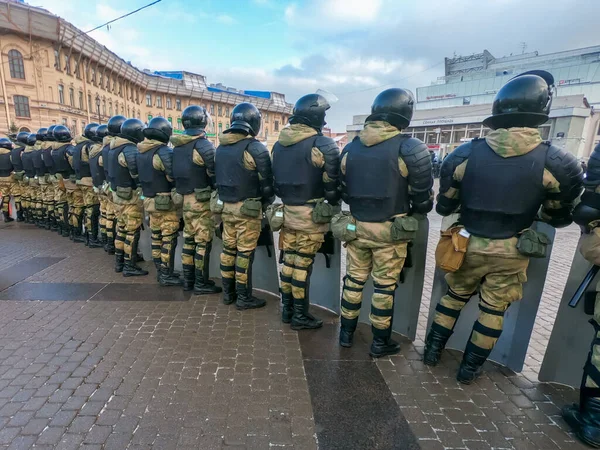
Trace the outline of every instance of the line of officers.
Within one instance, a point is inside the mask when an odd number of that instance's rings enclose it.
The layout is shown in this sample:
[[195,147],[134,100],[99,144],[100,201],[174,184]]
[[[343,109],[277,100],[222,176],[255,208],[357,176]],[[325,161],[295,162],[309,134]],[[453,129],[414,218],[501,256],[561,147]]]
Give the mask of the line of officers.
[[[422,217],[434,208],[432,165],[427,145],[403,133],[413,116],[414,98],[410,91],[395,88],[382,91],[375,99],[362,132],[340,153],[334,141],[321,133],[330,104],[318,93],[300,98],[271,153],[256,138],[261,126],[261,114],[253,104],[241,103],[232,110],[231,127],[222,133],[217,150],[206,138],[205,129],[210,119],[204,107],[190,106],[182,113],[183,134],[173,135],[170,122],[158,116],[146,126],[138,120],[115,115],[106,125],[89,124],[73,144],[68,128],[59,125],[40,129],[36,134],[19,133],[15,147],[8,139],[0,139],[0,184],[6,213],[9,195],[14,195],[18,220],[34,223],[115,255],[115,270],[126,276],[148,275],[136,262],[144,209],[148,215],[152,236],[152,254],[161,286],[179,286],[203,295],[222,292],[209,278],[209,262],[216,217],[220,218],[223,248],[220,258],[223,302],[242,310],[264,307],[265,301],[252,296],[252,266],[264,214],[279,237],[284,260],[280,274],[282,321],[297,330],[321,328],[323,322],[309,313],[309,288],[314,259],[330,229],[348,250],[341,305],[340,346],[351,347],[361,308],[363,288],[371,275],[374,287],[370,310],[373,338],[370,354],[374,357],[396,354],[400,346],[391,338],[394,296],[410,245]],[[591,155],[584,189],[582,169],[573,155],[542,140],[538,127],[549,119],[554,79],[546,71],[530,71],[512,78],[497,92],[490,116],[483,123],[492,130],[485,138],[465,143],[452,152],[442,164],[436,211],[443,216],[454,217],[449,233],[466,241],[462,263],[446,275],[448,290],[438,304],[432,325],[427,334],[423,361],[428,365],[437,365],[464,306],[478,293],[480,310],[456,378],[465,385],[475,381],[502,332],[504,315],[510,304],[521,299],[530,257],[543,257],[548,239],[530,227],[537,219],[559,228],[576,221],[587,232],[582,250],[587,258],[600,265],[600,145]],[[600,447],[600,298],[593,323],[597,332],[583,376],[581,404],[566,408],[563,415],[583,441]],[[181,207],[183,215],[182,275],[173,271]],[[340,199],[349,205],[349,211],[340,211]]]

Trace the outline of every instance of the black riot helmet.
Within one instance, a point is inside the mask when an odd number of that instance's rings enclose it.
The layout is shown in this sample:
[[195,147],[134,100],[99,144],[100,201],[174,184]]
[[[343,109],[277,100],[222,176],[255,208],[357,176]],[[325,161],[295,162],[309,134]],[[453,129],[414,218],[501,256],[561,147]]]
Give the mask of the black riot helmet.
[[27,144],[27,138],[29,135],[29,133],[27,132],[19,132],[16,137],[17,142],[18,142],[25,145]]
[[67,143],[71,141],[72,140],[72,136],[70,131],[66,126],[62,125],[57,125],[54,129],[53,131],[54,139],[59,142],[63,143]]
[[83,133],[84,137],[85,137],[90,140],[93,140],[95,136],[95,132],[96,128],[100,125],[97,123],[91,123],[85,126]]
[[227,133],[235,132],[239,130],[255,137],[259,133],[261,126],[261,119],[262,117],[260,112],[252,103],[241,103],[234,107],[231,116],[231,125],[229,129],[224,131]]
[[320,132],[326,123],[325,120],[326,111],[330,108],[330,104],[323,95],[316,94],[309,94],[302,97],[294,104],[293,114],[289,120],[289,124],[303,124],[311,127]]
[[39,129],[38,129],[36,133],[36,140],[40,141],[44,141],[48,130],[49,129],[44,127]]
[[149,122],[148,127],[143,129],[143,136],[148,139],[157,140],[164,143],[168,143],[170,138],[172,134],[172,127],[169,121],[163,117],[155,117]]
[[145,127],[144,123],[140,120],[135,118],[125,120],[123,123],[119,135],[119,136],[132,142],[137,144],[144,140],[144,135],[143,131]]
[[191,105],[184,109],[182,116],[182,123],[185,130],[183,134],[194,136],[201,134],[206,128],[209,118],[208,114],[205,108],[197,105]]
[[411,91],[399,88],[390,88],[380,93],[374,100],[371,109],[371,114],[366,118],[366,122],[373,121],[384,121],[389,123],[400,130],[408,127],[413,116],[415,99]]
[[53,135],[54,130],[56,127],[56,125],[52,125],[48,127],[45,139],[45,141],[55,141],[54,134]]
[[34,146],[37,140],[37,136],[36,133],[30,133],[27,138],[27,145],[29,146]]
[[102,142],[104,138],[105,137],[109,135],[108,125],[106,124],[101,124],[103,125],[98,126],[96,130],[96,136],[98,140],[98,142]]
[[554,78],[550,73],[542,70],[533,70],[516,76],[507,82],[496,94],[492,107],[492,115],[483,121],[484,125],[492,129],[518,127],[524,127],[535,128],[544,123],[548,120],[552,101],[552,87],[554,83]]
[[110,118],[107,124],[108,128],[108,132],[110,136],[118,136],[120,133],[122,124],[127,120],[127,118],[121,115],[117,115]]
[[9,138],[3,137],[1,138],[0,139],[0,148],[8,149],[12,149],[13,148],[13,144],[11,140]]

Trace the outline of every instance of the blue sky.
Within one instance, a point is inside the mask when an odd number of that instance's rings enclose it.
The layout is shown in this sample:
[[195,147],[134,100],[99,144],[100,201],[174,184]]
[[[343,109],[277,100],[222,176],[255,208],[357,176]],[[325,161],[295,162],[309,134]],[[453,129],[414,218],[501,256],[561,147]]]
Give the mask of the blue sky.
[[[389,87],[415,88],[429,84],[444,73],[443,58],[455,54],[466,55],[488,49],[495,57],[521,52],[521,42],[527,42],[527,51],[537,50],[543,53],[600,44],[600,0],[574,0],[563,2],[551,2],[546,0],[204,0],[164,0],[157,4],[91,35],[120,56],[141,68],[156,70],[188,70],[206,75],[209,83],[223,83],[237,88],[271,90],[284,93],[289,102],[320,88],[334,92],[341,100],[330,109],[327,120],[334,130],[343,131],[354,115],[367,113],[373,98],[382,90]],[[29,0],[30,4],[43,7],[64,18],[83,30],[87,30],[146,4],[152,0]]]

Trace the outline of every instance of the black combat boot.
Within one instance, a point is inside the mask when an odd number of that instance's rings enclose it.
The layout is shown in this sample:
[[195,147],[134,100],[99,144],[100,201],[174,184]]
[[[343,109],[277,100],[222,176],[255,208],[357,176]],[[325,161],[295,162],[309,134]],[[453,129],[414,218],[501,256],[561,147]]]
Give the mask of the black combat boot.
[[104,249],[106,252],[107,235],[105,232],[101,232],[100,237],[100,247]]
[[222,277],[223,297],[223,304],[227,305],[231,305],[237,301],[236,285],[235,278],[228,278]]
[[287,293],[281,292],[282,310],[282,314],[281,318],[282,322],[287,324],[291,323],[294,312],[293,304],[294,304],[292,293]]
[[348,319],[341,316],[341,323],[339,337],[339,342],[340,346],[348,348],[352,347],[354,334],[357,327],[358,318],[354,319]]
[[6,223],[14,221],[14,220],[10,215],[8,211],[3,211],[4,222]]
[[222,288],[215,285],[214,281],[210,280],[210,263],[212,246],[212,242],[207,242],[205,253],[203,260],[203,267],[202,271],[196,271],[195,276],[194,293],[200,295],[209,294],[217,294],[222,292]]
[[22,222],[24,221],[24,217],[23,210],[21,202],[15,202],[15,206],[17,214],[17,222]]
[[115,272],[119,273],[123,272],[124,268],[124,251],[119,249],[116,249],[115,254]]
[[175,254],[177,243],[177,233],[171,241],[170,250],[168,256],[169,260],[167,265],[161,265],[161,270],[159,280],[160,285],[165,287],[170,286],[181,286],[183,283],[182,279],[174,271]]
[[391,323],[389,328],[385,330],[380,330],[372,327],[373,335],[373,341],[369,353],[372,357],[377,358],[396,354],[400,352],[400,345],[391,338],[392,332]]
[[52,228],[52,224],[54,213],[55,212],[51,211],[48,210],[46,214],[46,219],[44,223],[44,226],[46,230],[51,230]]
[[565,407],[562,411],[562,415],[564,419],[579,439],[588,445],[594,448],[600,448],[600,398],[595,398],[591,397],[582,399],[581,406],[576,404]]
[[252,295],[253,291],[252,282],[252,269],[254,258],[254,252],[252,252],[248,258],[247,281],[246,285],[236,282],[237,299],[236,302],[236,308],[239,310],[256,309],[264,307],[266,304],[266,300],[257,298]]
[[195,279],[195,267],[192,265],[183,265],[182,273],[183,291],[190,291],[194,289]]
[[129,258],[125,259],[123,270],[123,277],[139,276],[143,276],[148,275],[148,271],[147,271],[136,265],[137,257],[138,247],[140,236],[140,232],[139,230],[134,233],[134,237],[131,246],[131,253],[129,254]]
[[77,243],[85,243],[86,239],[84,235],[83,236],[82,227],[83,215],[80,215],[76,216],[76,221],[77,225],[74,227],[73,232],[74,233],[73,237],[73,241]]
[[314,317],[309,311],[310,303],[310,282],[312,271],[312,264],[306,269],[307,275],[304,290],[304,299],[293,299],[293,314],[291,322],[291,330],[314,329],[321,328],[323,324],[322,320]]
[[487,350],[476,346],[469,340],[467,344],[463,358],[457,374],[457,379],[460,383],[468,385],[474,382],[482,372],[482,367],[492,350]]
[[445,347],[447,342],[453,333],[452,330],[443,329],[442,327],[434,323],[426,338],[423,360],[424,364],[430,366],[435,366],[440,362],[441,354]]
[[45,228],[45,226],[47,219],[46,210],[42,208],[41,208],[37,211],[39,211],[38,220],[36,224],[39,228]]
[[112,232],[112,237],[107,236],[107,241],[105,250],[106,250],[109,255],[111,255],[115,254],[115,246],[116,226],[116,221],[113,221]]
[[57,216],[57,212],[56,210],[50,214],[50,227],[51,231],[55,231],[55,232],[59,231]]
[[99,228],[99,215],[100,217],[99,205],[94,205],[92,214],[91,219],[91,230],[89,230],[88,245],[89,248],[101,248],[104,246],[98,238]]

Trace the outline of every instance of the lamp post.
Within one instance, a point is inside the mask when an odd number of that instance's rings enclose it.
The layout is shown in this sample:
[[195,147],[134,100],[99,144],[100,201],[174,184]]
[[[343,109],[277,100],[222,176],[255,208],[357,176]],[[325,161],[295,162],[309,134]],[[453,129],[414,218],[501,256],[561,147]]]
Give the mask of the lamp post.
[[100,98],[98,94],[96,97],[96,102],[98,118],[98,122],[101,123],[100,110]]

